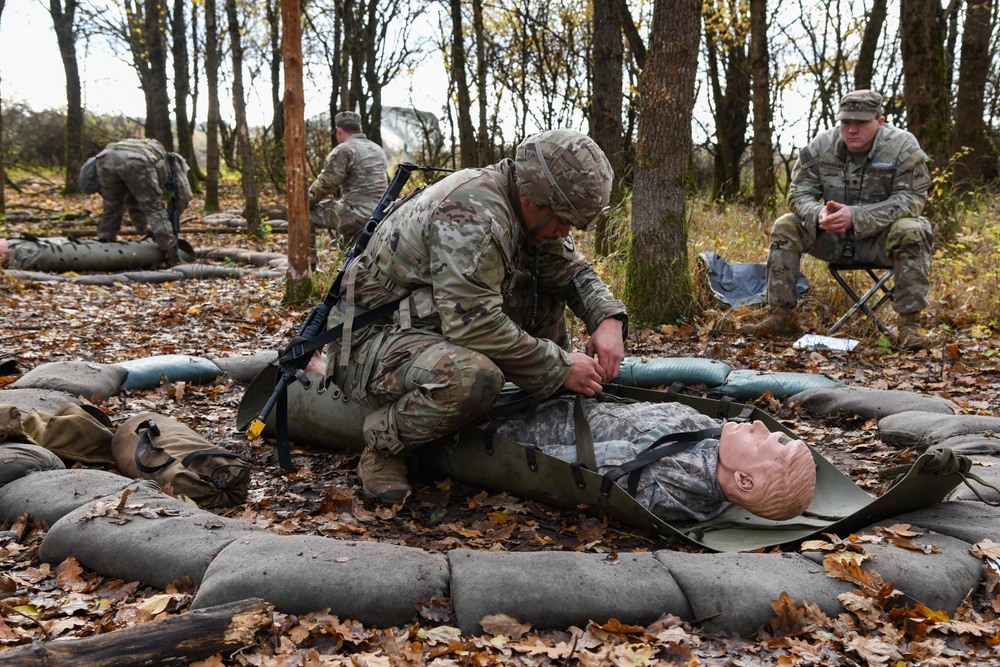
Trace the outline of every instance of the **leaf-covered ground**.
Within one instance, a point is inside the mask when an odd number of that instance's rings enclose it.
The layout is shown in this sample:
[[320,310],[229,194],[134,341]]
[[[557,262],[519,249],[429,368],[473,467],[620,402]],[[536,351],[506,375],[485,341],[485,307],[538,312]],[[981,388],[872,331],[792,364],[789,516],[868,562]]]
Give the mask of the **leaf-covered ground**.
[[[420,621],[404,628],[374,629],[320,612],[297,618],[275,613],[273,631],[236,656],[209,658],[198,665],[695,665],[903,665],[1000,664],[1000,591],[997,571],[986,569],[987,582],[953,618],[909,601],[890,584],[860,570],[856,556],[865,543],[876,541],[908,548],[911,532],[901,525],[879,534],[834,537],[808,546],[827,552],[827,574],[855,583],[857,592],[843,598],[844,613],[829,619],[813,605],[775,593],[773,620],[754,637],[718,637],[668,615],[647,628],[626,626],[614,621],[541,633],[506,617],[484,619],[484,635],[461,636],[444,600],[427,600],[420,610]],[[155,391],[129,391],[99,404],[117,422],[144,410],[169,415],[198,430],[210,440],[248,457],[257,467],[246,504],[223,513],[284,534],[300,533],[405,544],[439,552],[458,547],[514,551],[554,549],[605,553],[668,548],[687,549],[608,522],[584,509],[566,511],[445,481],[421,481],[405,505],[388,509],[362,497],[355,474],[357,454],[295,450],[295,472],[280,474],[270,442],[249,441],[235,427],[235,414],[245,387],[231,381],[205,385],[163,382]],[[277,349],[292,335],[308,308],[282,306],[283,280],[253,277],[100,287],[51,282],[20,282],[0,274],[0,354],[16,359],[21,373],[52,360],[86,360],[108,363],[161,354],[188,354],[211,358]],[[869,334],[851,354],[797,350],[776,341],[748,341],[732,332],[741,314],[708,311],[693,324],[635,331],[629,343],[630,356],[709,356],[738,369],[823,373],[852,385],[927,393],[952,399],[969,414],[999,414],[1000,379],[994,357],[997,341],[980,326],[935,332],[935,348],[915,354],[895,354]],[[195,591],[188,581],[164,591],[101,576],[69,560],[55,566],[37,561],[36,551],[46,528],[27,517],[0,536],[0,647],[90,636],[186,612]],[[879,441],[875,422],[849,417],[821,419],[766,396],[758,402],[875,495],[882,489],[877,470],[911,460],[915,453],[892,450]],[[80,211],[100,211],[98,198],[62,198],[54,185],[37,179],[21,182],[23,194],[8,190],[8,218],[0,233],[85,234],[94,224]],[[284,253],[286,237],[276,232],[258,240],[231,231],[205,230],[194,215],[184,236],[196,247],[236,246]],[[998,544],[979,544],[977,556],[1000,557]],[[335,265],[336,254],[323,250],[320,267]],[[0,377],[1,386],[17,377]]]

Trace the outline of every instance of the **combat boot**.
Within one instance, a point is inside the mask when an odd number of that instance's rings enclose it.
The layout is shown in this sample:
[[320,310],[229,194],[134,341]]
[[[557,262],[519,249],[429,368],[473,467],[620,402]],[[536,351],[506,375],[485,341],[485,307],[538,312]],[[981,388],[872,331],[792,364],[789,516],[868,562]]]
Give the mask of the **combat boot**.
[[402,501],[409,493],[411,488],[407,480],[407,469],[405,461],[402,455],[394,455],[368,447],[362,452],[358,468],[358,472],[365,494],[386,503],[392,504]]
[[789,307],[780,306],[772,309],[770,313],[758,322],[742,325],[741,330],[743,334],[761,336],[786,337],[794,335],[797,326],[793,309]]
[[922,333],[919,320],[920,318],[920,312],[913,313],[899,314],[896,337],[898,348],[915,351],[928,348],[930,343],[925,334]]

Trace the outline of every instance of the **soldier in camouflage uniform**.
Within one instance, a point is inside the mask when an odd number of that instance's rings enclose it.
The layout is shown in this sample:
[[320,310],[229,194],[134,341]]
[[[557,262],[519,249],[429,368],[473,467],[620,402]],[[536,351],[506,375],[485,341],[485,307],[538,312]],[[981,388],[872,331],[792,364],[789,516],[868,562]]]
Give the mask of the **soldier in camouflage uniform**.
[[[364,422],[365,448],[358,468],[365,492],[385,502],[399,502],[409,493],[404,456],[407,450],[439,438],[479,418],[493,405],[506,380],[539,396],[547,396],[562,387],[591,396],[618,374],[627,332],[627,314],[576,248],[569,234],[572,228],[584,229],[607,214],[612,182],[611,166],[600,148],[584,134],[568,130],[552,130],[526,138],[517,149],[515,158],[489,167],[458,171],[396,203],[376,230],[365,251],[345,272],[339,308],[333,310],[328,325],[352,321],[356,313],[405,297],[392,321],[345,333],[343,340],[328,346],[327,375],[351,398],[376,411]],[[584,321],[590,334],[585,352],[569,352],[565,318],[567,304]]]
[[[388,184],[387,172],[388,168],[387,157],[382,147],[368,139],[361,131],[361,120],[359,114],[349,111],[340,111],[335,118],[335,130],[338,144],[327,156],[323,170],[309,188],[310,215],[313,226],[337,230],[346,243],[367,223]],[[325,199],[338,188],[342,197],[338,200]]]
[[[688,520],[707,521],[717,516],[733,502],[759,516],[775,520],[789,520],[806,510],[814,496],[817,470],[810,450],[801,440],[793,440],[780,433],[771,433],[761,421],[750,424],[727,423],[723,427],[714,419],[680,403],[617,403],[586,399],[585,408],[599,474],[604,474],[638,457],[655,442],[666,448],[676,434],[700,432],[697,442],[642,467],[633,497],[646,509],[665,521]],[[528,417],[507,419],[492,425],[496,433],[521,444],[537,446],[546,454],[571,463],[577,460],[574,398],[559,397],[544,402]],[[628,491],[628,477],[619,477],[616,482]]]
[[882,112],[882,96],[870,90],[858,90],[843,96],[838,115],[839,127],[820,133],[799,155],[793,171],[787,199],[793,212],[783,215],[772,225],[767,266],[767,294],[771,312],[759,322],[742,327],[745,334],[791,335],[796,329],[793,310],[797,302],[795,286],[803,252],[829,263],[852,261],[864,264],[889,263],[895,268],[893,309],[898,313],[897,344],[906,349],[921,349],[928,345],[919,325],[921,311],[926,307],[933,236],[929,221],[921,216],[931,182],[925,155],[913,134],[886,124]]
[[133,224],[140,233],[151,231],[156,245],[164,254],[167,266],[178,263],[176,240],[163,202],[164,192],[169,193],[174,186],[172,171],[176,174],[179,207],[182,212],[190,202],[192,195],[188,179],[188,164],[179,154],[167,152],[156,139],[126,139],[108,144],[96,157],[97,174],[103,199],[103,211],[97,227],[97,240],[102,241],[116,241],[126,207]]

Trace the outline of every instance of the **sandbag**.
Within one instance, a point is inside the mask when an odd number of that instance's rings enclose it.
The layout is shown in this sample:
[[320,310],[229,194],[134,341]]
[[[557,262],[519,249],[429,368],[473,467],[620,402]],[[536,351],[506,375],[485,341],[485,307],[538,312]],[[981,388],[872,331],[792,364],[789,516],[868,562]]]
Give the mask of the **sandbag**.
[[55,454],[64,461],[113,466],[115,462],[111,450],[111,443],[115,430],[109,417],[96,406],[67,404],[60,407],[53,413],[32,409],[24,420],[23,427],[25,433],[33,442]]
[[62,391],[77,396],[81,396],[89,400],[104,400],[112,396],[117,395],[127,375],[127,370],[116,365],[79,361],[62,361],[42,364],[30,371],[9,386],[15,389],[31,388]]
[[173,354],[137,358],[117,363],[115,366],[126,370],[127,374],[122,383],[122,388],[146,390],[158,387],[164,375],[171,381],[183,381],[198,384],[209,384],[223,374],[222,370],[210,360],[192,355]]
[[143,413],[129,419],[119,426],[112,441],[112,451],[117,467],[122,473],[131,477],[156,481],[163,490],[177,496],[186,496],[203,508],[234,506],[244,501],[249,484],[249,464],[239,456],[213,444],[185,425],[169,417],[153,413]]

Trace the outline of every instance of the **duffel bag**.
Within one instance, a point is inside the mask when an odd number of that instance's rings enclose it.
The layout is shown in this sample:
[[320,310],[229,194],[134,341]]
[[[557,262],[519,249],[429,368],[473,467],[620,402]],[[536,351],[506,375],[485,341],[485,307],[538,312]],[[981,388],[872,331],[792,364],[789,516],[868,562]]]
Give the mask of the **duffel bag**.
[[169,417],[153,413],[142,413],[126,421],[119,426],[112,442],[112,451],[118,469],[128,476],[156,481],[162,490],[176,496],[185,496],[204,508],[234,506],[244,501],[249,484],[250,463],[238,455],[216,446],[187,426]]

